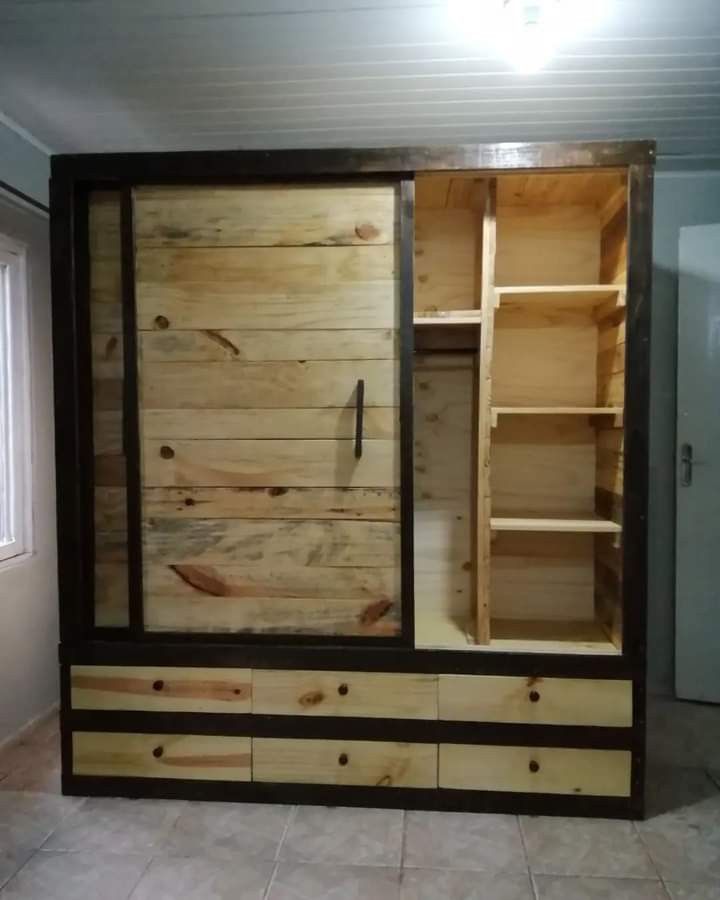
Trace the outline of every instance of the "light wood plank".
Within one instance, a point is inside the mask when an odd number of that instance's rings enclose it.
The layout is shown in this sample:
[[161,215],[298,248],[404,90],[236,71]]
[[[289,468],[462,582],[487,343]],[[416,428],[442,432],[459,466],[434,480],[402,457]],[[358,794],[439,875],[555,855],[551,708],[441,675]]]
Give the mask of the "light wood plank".
[[393,359],[398,357],[397,332],[388,328],[347,330],[253,330],[193,330],[187,331],[165,330],[140,333],[141,354],[144,362],[194,362],[231,361],[242,362],[257,361],[383,359]]
[[506,286],[497,288],[497,297],[499,305],[509,308],[545,307],[594,310],[606,302],[624,300],[624,291],[621,287],[604,284],[583,284],[571,285],[567,284],[549,285]]
[[572,519],[568,518],[506,517],[499,517],[493,516],[491,520],[491,528],[496,531],[515,531],[581,533],[619,533],[623,530],[617,523],[597,517]]
[[[396,522],[400,517],[399,490],[388,488],[204,488],[145,488],[143,492],[143,509],[145,517],[191,519],[202,518],[295,519],[345,519]],[[122,515],[117,498],[118,506],[108,504],[103,507],[103,514],[109,517],[117,510]]]
[[208,735],[181,735],[73,732],[73,773],[77,775],[231,781],[249,781],[251,776],[251,738]]
[[136,241],[140,247],[191,246],[327,246],[387,244],[394,241],[398,189],[393,185],[310,185],[294,184],[232,187],[168,186],[135,188]]
[[71,669],[71,701],[73,709],[98,710],[130,710],[213,713],[250,713],[252,684],[250,669],[107,666],[74,665]]
[[419,208],[416,213],[415,242],[415,290],[414,305],[416,314],[423,315],[452,310],[471,309],[477,306],[475,287],[475,253],[477,214],[470,209],[446,209],[440,210]]
[[95,590],[94,594],[95,608],[95,624],[99,627],[127,627],[129,623],[128,571],[126,562],[108,562],[96,561],[95,568]]
[[360,741],[253,738],[253,781],[265,782],[401,787],[437,787],[437,745]]
[[[272,487],[370,487],[393,488],[399,484],[399,454],[397,441],[364,440],[362,458],[356,458],[353,441],[298,440],[232,441],[170,441],[146,440],[143,445],[144,483],[147,487],[204,486]],[[166,458],[168,446],[173,454],[172,458]]]
[[[203,439],[207,440],[326,439],[354,440],[356,427],[356,408],[352,405],[345,407],[316,408],[226,409],[208,408],[193,409],[191,414],[182,409],[147,409],[142,412],[142,429],[145,438],[161,440],[182,439],[190,440]],[[371,407],[365,407],[363,419],[363,437],[368,440],[396,440],[399,435],[399,411],[397,407]]]
[[298,521],[213,519],[195,520],[151,519],[144,522],[145,562],[183,565],[244,564],[259,566],[361,567],[386,568],[399,563],[399,526],[393,523],[338,521]]
[[482,675],[439,675],[439,718],[453,721],[492,722],[579,726],[632,727],[632,682],[623,680],[603,680]]
[[[631,756],[630,751],[556,748],[441,744],[439,750],[439,786],[444,788],[478,790],[618,797],[630,796]],[[537,771],[531,771],[531,763],[537,764]]]
[[355,410],[358,379],[365,380],[365,407],[390,407],[398,405],[399,393],[396,362],[389,360],[372,361],[299,361],[252,363],[209,362],[205,363],[144,363],[141,374],[141,400],[143,409],[262,408],[322,408],[345,407]]
[[378,718],[395,717],[405,719],[436,719],[438,714],[437,697],[437,676],[431,674],[382,673],[342,671],[307,671],[254,669],[253,674],[253,713],[270,715],[347,716]]

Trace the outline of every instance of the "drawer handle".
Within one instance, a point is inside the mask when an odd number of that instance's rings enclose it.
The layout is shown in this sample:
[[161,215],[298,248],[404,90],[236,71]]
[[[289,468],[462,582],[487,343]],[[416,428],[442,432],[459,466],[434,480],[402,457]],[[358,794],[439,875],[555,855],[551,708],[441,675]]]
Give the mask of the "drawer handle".
[[163,330],[168,328],[170,323],[168,319],[165,316],[159,315],[154,318],[154,323],[157,328]]
[[363,379],[357,380],[356,395],[356,421],[354,454],[357,459],[361,459],[363,452],[363,427],[364,405],[364,393],[365,383]]
[[349,758],[347,754],[345,753],[341,753],[338,759],[338,762],[340,766],[345,766],[349,763]]
[[162,691],[164,688],[164,681],[160,679],[154,681],[152,686],[154,691]]
[[160,449],[160,456],[164,459],[172,459],[175,455],[174,451],[171,447],[167,445],[163,445]]
[[529,764],[529,770],[531,773],[535,773],[539,772],[540,768],[540,764],[536,761],[535,760],[531,760]]
[[158,759],[162,757],[164,753],[164,750],[162,746],[158,746],[153,749],[152,753],[155,758]]
[[346,696],[349,692],[349,688],[347,684],[343,683],[339,685],[338,690],[338,694],[341,696]]
[[540,695],[538,691],[534,690],[532,690],[529,694],[529,698],[530,702],[535,703],[539,701],[540,699]]

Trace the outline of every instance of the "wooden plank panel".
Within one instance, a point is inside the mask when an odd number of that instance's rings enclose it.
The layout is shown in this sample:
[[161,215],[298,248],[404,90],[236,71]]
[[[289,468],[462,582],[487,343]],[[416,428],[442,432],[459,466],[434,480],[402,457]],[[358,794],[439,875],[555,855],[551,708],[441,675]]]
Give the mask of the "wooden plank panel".
[[[307,439],[333,439],[354,440],[356,425],[356,408],[352,405],[345,407],[315,408],[231,409],[206,408],[194,409],[190,415],[186,410],[170,409],[149,409],[142,412],[143,436],[147,439],[259,440],[272,439],[300,440]],[[397,407],[365,407],[363,419],[363,437],[368,440],[384,439],[395,440],[399,437],[399,412]]]
[[436,719],[438,714],[437,695],[437,675],[429,674],[274,670],[254,669],[252,674],[253,684],[253,713],[273,715],[348,716],[379,718],[395,717],[405,719]]
[[73,732],[73,774],[78,775],[236,781],[249,781],[251,776],[251,738],[207,735],[179,735]]
[[289,330],[196,330],[184,331],[166,330],[140,333],[141,354],[144,362],[280,361],[305,360],[395,359],[398,355],[397,334],[393,329],[376,329],[295,331]]
[[440,675],[438,679],[439,697],[439,718],[452,721],[523,723],[554,725],[624,727],[632,727],[632,681],[503,676]]
[[190,246],[328,246],[386,244],[394,242],[397,198],[395,185],[360,185],[272,185],[235,187],[169,186],[135,188],[136,239],[139,247]]
[[95,561],[95,624],[99,627],[127,627],[129,623],[128,596],[128,574],[126,561],[114,562]]
[[145,363],[142,368],[141,401],[144,409],[246,408],[272,408],[347,407],[355,410],[357,381],[365,379],[365,406],[370,407],[392,407],[398,404],[397,362],[389,360],[370,361],[297,361],[254,363],[209,362],[205,363]]
[[73,709],[168,711],[210,713],[251,713],[251,673],[249,669],[108,666],[76,666],[71,667],[71,701]]
[[[175,441],[146,440],[143,445],[144,481],[145,486],[184,486],[373,487],[393,488],[399,483],[399,454],[397,441],[363,441],[363,456],[359,459],[355,458],[353,441],[298,440],[284,441],[267,440],[261,441]],[[166,458],[171,451],[173,458]]]
[[630,751],[556,748],[544,748],[473,745],[441,745],[439,749],[439,786],[444,788],[514,792],[626,797],[630,795],[631,755]]
[[126,490],[122,487],[97,486],[95,490],[95,525],[96,529],[108,531],[123,531],[126,527]]
[[416,315],[451,310],[476,308],[475,285],[477,213],[467,209],[424,210],[418,208],[416,216],[415,243],[415,290],[414,307]]
[[226,564],[230,563],[268,566],[353,567],[387,568],[399,564],[399,526],[393,523],[338,521],[299,521],[211,519],[194,520],[152,519],[145,522],[145,562],[150,563],[175,563],[185,565]]
[[[293,597],[288,590],[284,595],[267,597],[243,596],[238,597],[214,596],[204,594],[168,596],[145,592],[145,625],[147,630],[158,632],[166,631],[228,633],[258,633],[359,636],[387,638],[397,636],[400,631],[400,600],[374,599],[370,596],[355,598],[340,595],[336,597]],[[314,572],[319,585],[316,595],[323,592],[321,581],[326,570],[315,568]],[[185,573],[192,567],[184,565]]]
[[598,212],[592,208],[581,206],[509,206],[500,202],[498,206],[497,221],[498,237],[495,281],[497,285],[591,284],[599,282],[600,260],[600,222]]
[[253,738],[253,781],[265,782],[379,786],[398,787],[437,787],[437,745],[360,741]]
[[[399,520],[399,490],[385,488],[204,488],[146,488],[143,492],[143,509],[145,517],[192,519],[201,518],[345,519],[395,522]],[[109,504],[103,508],[104,515],[111,516],[116,507]]]

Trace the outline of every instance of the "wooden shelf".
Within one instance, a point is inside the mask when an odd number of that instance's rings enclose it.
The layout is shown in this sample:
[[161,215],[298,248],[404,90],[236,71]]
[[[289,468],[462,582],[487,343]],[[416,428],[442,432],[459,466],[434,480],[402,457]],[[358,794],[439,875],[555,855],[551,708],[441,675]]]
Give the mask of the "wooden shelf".
[[586,309],[594,309],[605,304],[613,308],[621,308],[625,306],[625,285],[612,285],[595,284],[591,285],[547,285],[525,286],[495,286],[496,302],[498,306],[546,306],[555,308]]
[[558,406],[554,407],[492,407],[492,427],[496,427],[499,415],[537,416],[563,416],[570,415],[587,416],[592,418],[599,417],[612,417],[616,419],[616,426],[621,428],[623,419],[623,407],[585,407]]
[[419,315],[414,317],[414,324],[416,327],[449,326],[479,326],[481,321],[479,310],[472,310],[465,311],[461,310],[459,311],[451,311],[428,315]]
[[622,533],[622,526],[612,521],[598,517],[576,518],[570,518],[508,517],[492,516],[490,522],[491,531],[534,532],[594,533]]

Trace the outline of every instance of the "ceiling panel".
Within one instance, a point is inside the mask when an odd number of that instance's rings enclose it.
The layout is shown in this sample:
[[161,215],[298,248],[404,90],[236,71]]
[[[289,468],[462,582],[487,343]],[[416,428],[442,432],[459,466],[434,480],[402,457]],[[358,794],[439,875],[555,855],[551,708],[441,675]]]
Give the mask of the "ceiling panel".
[[567,44],[543,72],[520,76],[502,59],[487,32],[474,36],[449,12],[445,0],[49,0],[2,0],[0,7],[0,110],[57,151],[78,151],[365,145],[504,140],[513,141],[657,137],[661,155],[720,161],[720,0],[595,0],[605,11],[594,33]]

